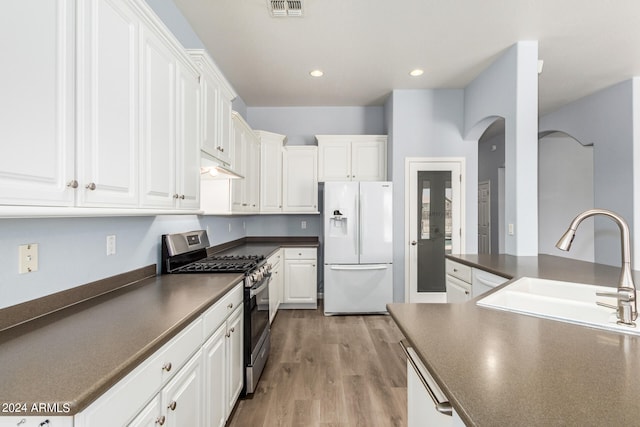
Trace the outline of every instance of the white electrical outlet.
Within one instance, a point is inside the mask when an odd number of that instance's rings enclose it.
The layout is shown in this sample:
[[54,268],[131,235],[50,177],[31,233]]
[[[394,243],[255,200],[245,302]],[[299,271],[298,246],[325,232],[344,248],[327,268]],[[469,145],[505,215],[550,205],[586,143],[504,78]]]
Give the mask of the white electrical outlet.
[[106,255],[108,256],[117,254],[116,253],[116,236],[114,235],[108,235],[106,238]]
[[305,221],[301,221],[301,229],[306,229],[307,227],[307,222]]
[[38,244],[28,244],[24,245],[19,245],[19,274],[23,274],[38,271]]
[[228,227],[229,233],[231,233],[232,229],[231,223],[228,223]]
[[508,235],[514,235],[514,224],[508,224]]

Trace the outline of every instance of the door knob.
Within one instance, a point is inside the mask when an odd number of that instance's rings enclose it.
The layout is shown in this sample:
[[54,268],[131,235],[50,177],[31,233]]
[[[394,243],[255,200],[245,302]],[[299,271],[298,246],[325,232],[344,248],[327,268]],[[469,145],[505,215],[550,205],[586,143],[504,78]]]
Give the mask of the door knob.
[[412,242],[411,240],[411,245],[414,246],[418,245],[417,244],[417,241],[413,240]]

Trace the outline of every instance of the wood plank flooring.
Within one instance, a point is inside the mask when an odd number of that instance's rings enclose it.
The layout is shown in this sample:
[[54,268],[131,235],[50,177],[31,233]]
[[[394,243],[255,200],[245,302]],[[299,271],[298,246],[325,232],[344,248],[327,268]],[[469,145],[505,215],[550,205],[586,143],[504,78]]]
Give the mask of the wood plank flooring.
[[361,315],[325,317],[320,307],[318,310],[280,310],[272,325],[272,344],[270,357],[252,399],[240,400],[232,417],[228,423],[228,427],[265,426],[343,427],[360,426],[373,427],[406,426],[406,358],[399,345],[402,335],[389,315]]

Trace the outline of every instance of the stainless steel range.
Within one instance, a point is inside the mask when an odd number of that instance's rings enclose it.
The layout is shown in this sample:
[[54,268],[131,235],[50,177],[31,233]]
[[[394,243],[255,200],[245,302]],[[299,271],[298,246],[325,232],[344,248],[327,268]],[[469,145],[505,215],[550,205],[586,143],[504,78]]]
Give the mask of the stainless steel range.
[[162,235],[162,263],[161,270],[162,274],[244,273],[244,347],[245,379],[244,394],[252,394],[255,388],[266,363],[270,350],[269,301],[269,284],[271,277],[271,265],[267,263],[263,255],[231,255],[223,253],[208,255],[209,241],[206,230],[197,230],[192,232]]

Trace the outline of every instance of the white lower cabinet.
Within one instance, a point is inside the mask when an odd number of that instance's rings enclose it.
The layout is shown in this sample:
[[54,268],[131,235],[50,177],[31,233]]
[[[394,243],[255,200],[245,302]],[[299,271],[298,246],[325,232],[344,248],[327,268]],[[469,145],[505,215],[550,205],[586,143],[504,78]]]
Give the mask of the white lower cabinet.
[[[244,363],[242,350],[243,340],[243,307],[240,300],[235,309],[215,331],[203,346],[204,399],[204,425],[208,427],[224,426],[242,390],[244,383]],[[229,309],[229,303],[224,303]]]
[[273,321],[282,301],[284,281],[283,268],[283,262],[281,262],[283,249],[279,249],[277,252],[268,258],[267,263],[271,265],[271,281],[269,285],[269,315],[270,323]]
[[84,410],[71,419],[74,427],[147,426],[175,426],[204,427],[224,425],[242,390],[244,378],[243,343],[243,284],[239,283],[203,314]]
[[465,425],[448,402],[447,398],[442,392],[429,373],[426,367],[422,363],[413,349],[410,347],[405,349],[407,356],[407,423],[408,427],[420,427],[424,426],[437,427],[460,427]]
[[284,248],[284,287],[283,308],[306,309],[313,309],[317,308],[317,248]]
[[128,427],[149,427],[159,425],[170,427],[175,426],[203,426],[203,415],[204,408],[203,404],[201,367],[202,359],[200,350],[190,360],[161,391],[134,419]]

